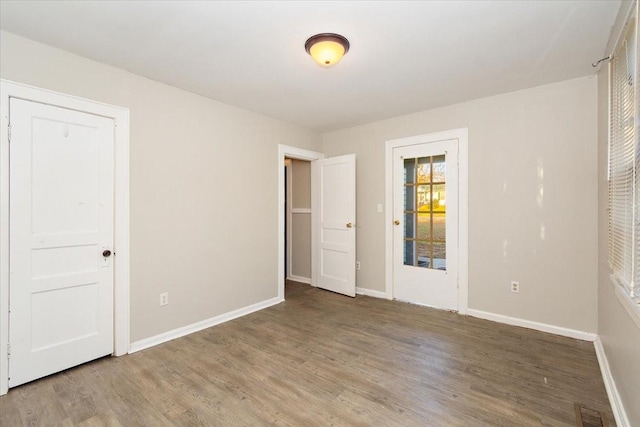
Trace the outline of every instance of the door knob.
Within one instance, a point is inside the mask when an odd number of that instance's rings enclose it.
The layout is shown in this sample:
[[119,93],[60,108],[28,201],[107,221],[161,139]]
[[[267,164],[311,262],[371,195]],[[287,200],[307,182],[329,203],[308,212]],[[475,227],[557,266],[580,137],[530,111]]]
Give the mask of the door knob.
[[348,228],[352,228],[352,226],[353,226],[351,222],[350,222],[346,224],[347,229]]
[[396,225],[400,225],[400,221],[398,220],[394,220],[394,224]]
[[110,256],[111,255],[111,251],[107,249],[108,250],[104,250],[102,254],[105,258]]

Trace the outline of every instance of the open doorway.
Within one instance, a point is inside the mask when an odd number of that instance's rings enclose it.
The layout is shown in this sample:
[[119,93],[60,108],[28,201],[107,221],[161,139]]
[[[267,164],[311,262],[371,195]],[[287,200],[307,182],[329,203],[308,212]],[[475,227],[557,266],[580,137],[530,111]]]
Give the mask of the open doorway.
[[[355,259],[356,237],[355,219],[356,215],[356,183],[355,154],[351,154],[325,159],[322,153],[287,146],[279,145],[278,172],[278,211],[278,299],[285,300],[285,279],[287,275],[285,267],[285,224],[286,208],[285,195],[286,159],[303,160],[310,164],[310,194],[311,209],[302,208],[301,213],[309,213],[311,222],[311,267],[310,285],[354,297],[356,288],[355,273],[356,263]],[[291,184],[292,193],[296,192],[295,184]],[[289,265],[295,268],[293,260]]]
[[308,284],[311,284],[311,162],[304,160],[285,158],[285,165],[285,260],[285,276],[287,280]]
[[[289,237],[295,234],[294,224],[300,222],[295,227],[301,229],[297,232],[304,237],[305,215],[309,221],[308,233],[309,249],[309,262],[308,277],[298,276],[298,278],[308,279],[308,283],[314,285],[315,272],[311,260],[311,247],[312,243],[311,226],[311,195],[310,162],[324,157],[322,153],[279,144],[278,169],[279,176],[278,187],[279,197],[278,210],[278,299],[285,300],[285,279],[291,275],[304,274],[304,263],[294,267],[296,260],[292,259],[295,250],[288,243]],[[296,184],[292,182],[286,185],[288,167],[284,167],[287,160],[291,163],[293,159],[309,166],[309,201],[308,206],[304,207],[292,203],[292,211],[295,208],[299,209],[296,214],[291,211],[291,215],[301,215],[300,220],[288,218],[287,200],[294,201],[297,197],[292,194],[286,198],[285,188],[293,194]],[[304,189],[304,185],[300,182],[297,189]],[[295,166],[293,166],[291,180],[295,180],[293,173]],[[298,170],[304,173],[305,165]],[[304,196],[299,195],[300,200],[304,200]],[[302,252],[299,257],[306,258]],[[285,259],[291,260],[285,263]],[[286,232],[288,227],[290,231]],[[293,247],[293,238],[291,242]]]

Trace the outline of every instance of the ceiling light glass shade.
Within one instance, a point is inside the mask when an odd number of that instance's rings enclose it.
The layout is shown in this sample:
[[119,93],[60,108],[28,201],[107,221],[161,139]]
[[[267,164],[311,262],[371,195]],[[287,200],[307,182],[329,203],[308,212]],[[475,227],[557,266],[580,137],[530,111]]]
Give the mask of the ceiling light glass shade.
[[313,36],[306,41],[305,48],[317,64],[326,68],[336,65],[349,50],[349,41],[344,37],[340,35],[331,33],[321,33]]

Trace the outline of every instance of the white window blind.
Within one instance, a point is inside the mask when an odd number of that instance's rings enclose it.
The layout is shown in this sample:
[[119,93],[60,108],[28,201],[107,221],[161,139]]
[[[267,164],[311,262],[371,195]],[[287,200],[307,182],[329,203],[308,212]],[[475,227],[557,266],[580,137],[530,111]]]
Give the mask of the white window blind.
[[637,118],[637,53],[635,15],[628,22],[621,38],[614,52],[611,64],[611,102],[609,164],[609,260],[615,279],[628,289],[632,297],[640,297],[640,144],[638,140]]

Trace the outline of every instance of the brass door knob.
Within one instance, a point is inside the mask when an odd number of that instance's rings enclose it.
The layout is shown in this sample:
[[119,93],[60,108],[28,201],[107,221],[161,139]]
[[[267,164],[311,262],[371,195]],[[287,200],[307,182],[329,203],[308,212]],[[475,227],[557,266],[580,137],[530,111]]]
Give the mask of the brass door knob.
[[348,228],[352,228],[353,226],[351,222],[350,222],[346,224],[347,229]]
[[110,256],[111,255],[111,251],[109,250],[104,250],[102,254],[105,258]]
[[394,220],[394,224],[396,225],[400,225],[400,221],[398,220]]

